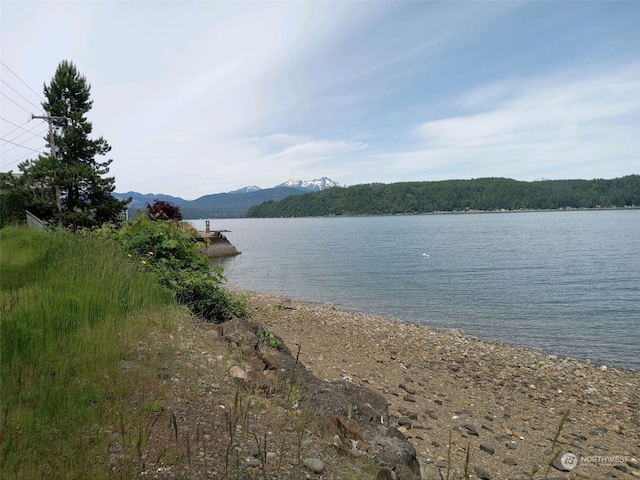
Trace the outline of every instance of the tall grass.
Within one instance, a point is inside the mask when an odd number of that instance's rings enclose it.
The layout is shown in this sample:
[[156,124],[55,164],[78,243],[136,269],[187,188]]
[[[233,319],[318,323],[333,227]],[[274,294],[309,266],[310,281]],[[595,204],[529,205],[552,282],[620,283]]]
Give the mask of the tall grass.
[[167,314],[166,306],[172,303],[171,294],[159,284],[154,276],[144,271],[113,241],[93,235],[81,236],[58,232],[44,232],[15,227],[0,229],[0,478],[106,478],[109,474],[109,433],[104,426],[110,424],[118,403],[129,396],[132,387],[118,381],[119,363],[130,355],[132,341],[144,334],[145,328],[140,319],[155,321]]

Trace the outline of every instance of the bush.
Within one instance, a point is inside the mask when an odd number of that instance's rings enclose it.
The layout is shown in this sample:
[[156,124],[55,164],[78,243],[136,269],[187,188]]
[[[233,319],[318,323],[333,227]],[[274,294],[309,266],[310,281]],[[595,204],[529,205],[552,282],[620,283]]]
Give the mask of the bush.
[[178,302],[185,305],[196,315],[208,321],[219,323],[233,318],[246,316],[246,311],[240,301],[231,297],[222,287],[225,280],[221,266],[210,270],[208,260],[200,251],[207,246],[197,239],[196,232],[189,224],[172,221],[155,221],[143,216],[138,216],[132,222],[121,229],[119,235],[126,249],[135,260],[158,274],[160,283],[169,287],[174,291]]
[[146,203],[146,209],[147,217],[151,220],[167,220],[182,221],[182,215],[178,206],[167,201],[163,201],[156,199],[152,204]]

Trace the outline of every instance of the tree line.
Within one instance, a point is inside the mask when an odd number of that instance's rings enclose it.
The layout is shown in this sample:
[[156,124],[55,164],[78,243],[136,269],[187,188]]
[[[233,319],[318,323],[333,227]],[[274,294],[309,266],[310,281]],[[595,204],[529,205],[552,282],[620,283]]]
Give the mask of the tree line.
[[380,183],[357,185],[345,188],[332,188],[323,191],[289,197],[279,201],[268,201],[250,208],[245,216],[254,218],[307,216],[417,214],[438,212],[473,211],[528,210],[574,208],[599,208],[640,206],[640,175],[634,174],[615,179],[573,180],[550,180],[527,182],[504,178],[484,178],[468,180],[454,180],[423,182],[404,182],[389,184]]

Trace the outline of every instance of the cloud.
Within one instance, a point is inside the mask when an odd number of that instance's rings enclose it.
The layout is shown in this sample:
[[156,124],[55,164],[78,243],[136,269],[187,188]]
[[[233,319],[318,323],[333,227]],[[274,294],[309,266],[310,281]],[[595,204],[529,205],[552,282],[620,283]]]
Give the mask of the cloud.
[[465,165],[470,175],[528,176],[530,172],[543,172],[550,178],[560,162],[565,173],[582,178],[596,172],[605,173],[606,167],[602,159],[608,157],[623,161],[631,173],[640,148],[640,142],[637,138],[637,119],[640,112],[640,64],[632,63],[607,69],[601,68],[596,72],[568,71],[540,77],[509,80],[479,87],[461,95],[456,102],[460,111],[456,116],[420,123],[415,129],[419,148],[409,151],[383,155],[404,168],[412,168],[426,172],[448,172]]

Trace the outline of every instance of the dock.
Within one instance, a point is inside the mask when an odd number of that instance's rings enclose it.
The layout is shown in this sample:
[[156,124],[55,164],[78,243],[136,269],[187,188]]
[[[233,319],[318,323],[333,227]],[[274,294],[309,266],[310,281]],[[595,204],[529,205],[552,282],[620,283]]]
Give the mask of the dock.
[[199,239],[204,242],[207,246],[203,253],[204,253],[209,257],[222,257],[239,255],[241,252],[235,248],[223,233],[226,232],[221,230],[215,231],[210,230],[210,221],[206,219],[205,226],[205,231],[199,231]]

